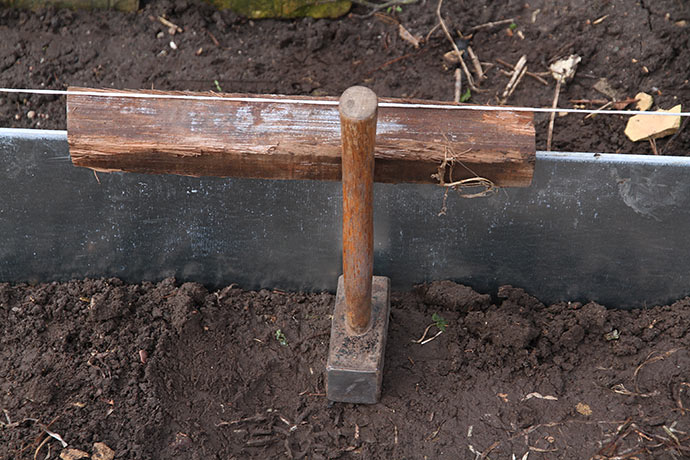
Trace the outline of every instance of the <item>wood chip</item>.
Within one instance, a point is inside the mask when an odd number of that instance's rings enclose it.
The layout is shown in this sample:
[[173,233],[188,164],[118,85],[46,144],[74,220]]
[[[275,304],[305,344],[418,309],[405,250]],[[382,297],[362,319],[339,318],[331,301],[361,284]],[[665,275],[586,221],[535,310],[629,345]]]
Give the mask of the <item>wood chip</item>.
[[92,459],[95,460],[114,460],[115,452],[104,443],[100,442],[96,442],[93,446],[93,450]]
[[650,109],[653,103],[653,97],[645,92],[640,92],[635,95],[635,98],[637,101],[635,108],[640,111],[646,111]]
[[76,460],[85,459],[90,457],[88,453],[80,450],[71,448],[68,448],[63,450],[60,454],[60,459],[65,460]]
[[[681,121],[681,116],[674,116],[660,115],[658,116],[638,114],[630,118],[625,129],[625,134],[631,141],[635,142],[643,140],[662,138],[676,133],[680,127]],[[669,110],[659,110],[656,112],[678,113],[682,112],[680,103]]]

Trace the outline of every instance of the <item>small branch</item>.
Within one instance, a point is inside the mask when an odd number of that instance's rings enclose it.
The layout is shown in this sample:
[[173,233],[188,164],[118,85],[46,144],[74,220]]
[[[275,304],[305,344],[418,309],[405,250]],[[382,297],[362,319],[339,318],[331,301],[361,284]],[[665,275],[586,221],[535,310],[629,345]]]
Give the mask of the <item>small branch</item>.
[[[551,151],[553,132],[554,122],[556,113],[552,112],[550,115],[549,127],[547,137],[547,146],[546,150]],[[558,79],[557,82],[553,102],[551,107],[555,109],[557,107],[558,101],[561,85],[561,79]]]
[[470,57],[476,73],[477,75],[477,79],[480,81],[486,78],[484,73],[480,62],[477,56],[474,52],[471,46],[467,46],[467,50]]
[[469,30],[474,31],[485,28],[488,28],[500,25],[513,23],[514,22],[514,18],[509,18],[507,19],[490,22],[471,27]]
[[[539,74],[527,71],[526,75],[531,77],[538,81],[544,85],[549,87],[549,83],[539,75]],[[515,67],[511,64],[498,58],[495,60],[500,64],[505,66],[515,71]],[[547,72],[542,73],[545,75],[549,75],[551,73]]]
[[526,66],[527,60],[526,55],[522,55],[514,68],[512,76],[507,85],[503,93],[502,92],[501,104],[504,104],[517,86],[526,72]]
[[460,69],[456,67],[455,72],[455,82],[454,101],[455,103],[459,103],[461,98],[462,90],[462,73]]
[[463,53],[459,50],[449,31],[441,14],[441,9],[443,0],[439,0],[437,7],[436,13],[440,24],[443,31],[446,37],[451,44],[453,49],[457,56],[463,70],[467,78],[468,84],[473,91],[480,91],[474,84],[474,80],[467,67],[462,56]]

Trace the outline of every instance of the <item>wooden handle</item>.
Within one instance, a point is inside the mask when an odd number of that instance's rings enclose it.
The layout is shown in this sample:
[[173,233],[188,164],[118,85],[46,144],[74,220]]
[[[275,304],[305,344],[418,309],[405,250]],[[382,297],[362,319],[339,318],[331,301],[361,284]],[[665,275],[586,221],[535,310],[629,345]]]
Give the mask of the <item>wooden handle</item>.
[[343,268],[347,323],[354,333],[361,334],[368,330],[371,314],[372,279],[373,271],[373,205],[374,153],[376,133],[378,100],[376,94],[370,89],[358,85],[348,89],[342,94],[339,103],[342,149],[343,221]]

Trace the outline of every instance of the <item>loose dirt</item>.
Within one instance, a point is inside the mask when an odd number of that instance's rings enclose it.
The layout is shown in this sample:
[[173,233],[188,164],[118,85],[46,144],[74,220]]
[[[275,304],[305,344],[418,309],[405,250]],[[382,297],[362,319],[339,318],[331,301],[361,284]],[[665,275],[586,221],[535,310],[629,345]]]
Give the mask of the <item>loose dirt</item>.
[[[357,6],[350,16],[337,20],[249,21],[230,12],[219,12],[201,2],[181,1],[154,1],[135,13],[47,10],[34,13],[0,9],[0,86],[65,89],[69,85],[104,88],[212,91],[338,96],[352,84],[366,84],[381,96],[452,100],[454,92],[454,71],[444,66],[442,55],[452,48],[437,25],[436,1],[423,0],[395,11],[362,18],[369,10]],[[510,79],[501,60],[514,65],[525,54],[529,72],[547,73],[550,61],[575,53],[583,57],[574,79],[562,89],[560,107],[574,107],[568,100],[583,99],[632,98],[641,90],[653,95],[657,106],[666,109],[682,102],[684,110],[690,106],[690,3],[680,0],[545,1],[446,1],[441,11],[451,31],[473,36],[468,40],[457,39],[459,47],[471,46],[484,66],[487,77],[480,85],[481,92],[473,91],[470,103],[495,104]],[[623,134],[627,117],[569,115],[555,119],[553,150],[570,151],[652,153],[648,142],[632,143]],[[65,105],[63,96],[0,95],[0,126],[65,129]],[[527,75],[506,103],[521,106],[551,107],[556,80],[543,74],[547,86]],[[690,129],[684,128],[679,136],[658,141],[660,152],[678,156],[690,154]],[[537,148],[546,148],[548,115],[536,114]],[[418,49],[399,36],[399,24],[423,42]],[[156,17],[164,16],[185,30],[170,36],[168,29]],[[476,26],[513,17],[515,26],[505,24],[472,30]],[[603,78],[606,95],[593,88]]]
[[[329,404],[324,395],[324,370],[334,295],[243,291],[232,286],[213,293],[194,283],[177,286],[173,280],[131,286],[114,279],[0,287],[0,459],[56,458],[63,448],[51,432],[73,447],[91,454],[99,441],[113,449],[117,459],[302,458],[556,459],[607,458],[677,459],[690,456],[690,386],[689,369],[690,298],[668,306],[632,311],[609,310],[597,304],[563,303],[547,306],[517,288],[504,287],[493,297],[450,282],[438,282],[407,293],[394,293],[381,403],[373,406]],[[417,50],[397,34],[400,23],[412,34],[426,37],[436,25],[436,2],[422,1],[393,12],[363,18],[366,8],[356,7],[351,16],[339,20],[251,21],[192,1],[153,1],[137,13],[0,10],[0,86],[63,89],[68,85],[123,89],[134,88],[337,96],[352,84],[366,84],[382,96],[452,100],[454,84],[453,69],[444,68],[442,57],[451,47],[438,29]],[[576,75],[562,90],[560,107],[571,107],[570,99],[603,99],[593,85],[604,77],[617,97],[624,98],[646,90],[662,108],[690,101],[690,4],[682,1],[501,1],[446,1],[442,12],[451,30],[474,34],[469,43],[485,65],[487,77],[470,102],[493,105],[508,81],[497,59],[514,64],[524,53],[530,72],[545,72],[553,59],[575,53],[583,58]],[[651,153],[649,144],[629,142],[623,134],[625,116],[556,117],[554,150]],[[65,129],[65,98],[55,96],[0,95],[1,127]],[[526,76],[507,103],[524,106],[550,106],[556,82],[546,75],[547,85]],[[664,154],[690,154],[690,128],[657,144]],[[436,312],[449,322],[446,331],[425,345],[415,344]],[[545,148],[548,116],[535,115],[538,148]],[[172,36],[156,18],[161,14],[185,29]],[[512,17],[517,27],[495,26],[472,31],[471,27]],[[276,339],[278,329],[284,334],[286,346]]]
[[[90,452],[97,441],[106,444],[122,459],[335,458],[351,459],[426,458],[560,459],[615,458],[668,459],[686,458],[690,452],[690,350],[690,297],[667,306],[631,311],[608,310],[599,304],[562,303],[547,306],[518,288],[502,287],[495,299],[451,282],[437,282],[404,294],[394,292],[381,402],[372,406],[329,403],[325,396],[324,372],[334,295],[269,291],[247,292],[231,286],[213,293],[191,282],[177,287],[173,279],[131,286],[113,279],[32,285],[0,286],[0,459],[56,458],[62,449],[58,441],[47,436],[46,429],[60,436],[72,448]],[[435,312],[448,322],[445,332],[426,345],[415,344]],[[284,335],[284,345],[275,337],[278,330]]]

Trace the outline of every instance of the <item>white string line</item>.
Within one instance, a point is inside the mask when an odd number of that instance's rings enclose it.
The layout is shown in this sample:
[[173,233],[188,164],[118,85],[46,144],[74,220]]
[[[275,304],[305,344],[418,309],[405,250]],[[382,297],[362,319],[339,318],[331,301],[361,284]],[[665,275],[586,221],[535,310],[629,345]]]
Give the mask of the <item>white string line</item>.
[[[50,89],[28,89],[0,88],[0,93],[18,93],[48,95],[74,95],[104,97],[136,98],[141,99],[175,99],[209,101],[297,104],[323,106],[336,106],[340,103],[336,100],[301,99],[283,98],[215,96],[171,94],[155,94],[122,92],[54,90]],[[535,112],[542,113],[570,113],[593,114],[622,115],[649,115],[672,116],[690,116],[690,112],[655,112],[632,110],[572,109],[568,108],[548,108],[505,106],[457,105],[414,103],[380,102],[378,107],[391,108],[403,108],[426,109],[489,111]]]

